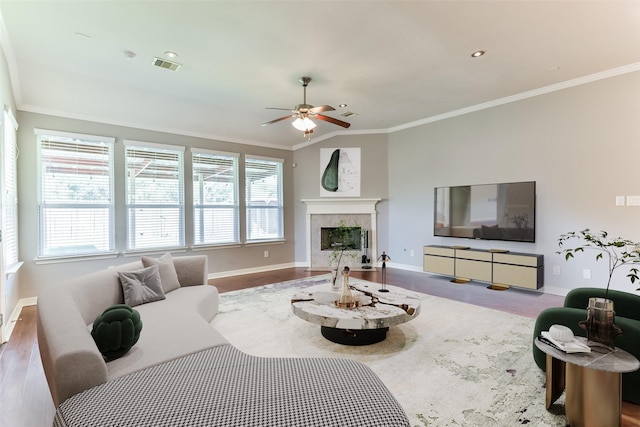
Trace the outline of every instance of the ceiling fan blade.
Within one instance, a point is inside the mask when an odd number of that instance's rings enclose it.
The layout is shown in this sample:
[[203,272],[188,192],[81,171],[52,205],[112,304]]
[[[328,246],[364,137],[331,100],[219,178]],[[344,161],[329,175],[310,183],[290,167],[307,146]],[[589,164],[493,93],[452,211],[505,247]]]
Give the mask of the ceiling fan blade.
[[341,126],[345,128],[349,128],[350,127],[350,123],[345,122],[338,119],[320,114],[318,114],[314,117],[320,120],[325,121]]
[[336,110],[332,107],[328,105],[321,105],[323,106],[319,106],[311,108],[309,110],[310,113],[318,113],[328,111],[332,111]]
[[279,122],[280,121],[292,118],[294,116],[290,115],[288,115],[270,121],[265,123],[261,124],[261,126],[264,126]]
[[292,111],[290,108],[286,108],[270,107],[265,107],[265,109],[275,110]]

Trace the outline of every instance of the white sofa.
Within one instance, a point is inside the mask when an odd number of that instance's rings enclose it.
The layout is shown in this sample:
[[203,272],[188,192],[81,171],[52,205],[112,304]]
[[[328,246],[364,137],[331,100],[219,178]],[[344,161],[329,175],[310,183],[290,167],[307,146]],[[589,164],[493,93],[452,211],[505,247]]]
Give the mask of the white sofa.
[[106,363],[90,333],[92,321],[107,308],[122,303],[124,298],[117,271],[139,270],[143,267],[141,262],[131,263],[84,276],[42,292],[38,299],[38,340],[45,373],[56,408],[53,427],[119,427],[124,426],[149,427],[204,426],[229,427],[281,426],[354,427],[408,427],[409,423],[403,409],[376,375],[365,364],[345,358],[270,358],[247,355],[228,343],[210,324],[218,309],[218,293],[215,287],[207,285],[207,258],[203,256],[185,256],[173,258],[180,288],[165,293],[166,299],[137,305],[143,325],[138,341],[124,356]]
[[117,272],[143,269],[141,261],[134,262],[103,270],[77,278],[59,286],[52,286],[41,293],[38,298],[37,335],[44,370],[56,408],[68,398],[80,392],[123,376],[188,354],[228,343],[209,323],[217,313],[219,300],[217,288],[207,285],[207,256],[175,256],[173,260],[181,287],[166,293],[166,299],[133,307],[139,311],[143,325],[139,340],[129,352],[122,357],[106,363],[91,335],[91,325],[95,318],[110,306],[123,303],[123,294]]

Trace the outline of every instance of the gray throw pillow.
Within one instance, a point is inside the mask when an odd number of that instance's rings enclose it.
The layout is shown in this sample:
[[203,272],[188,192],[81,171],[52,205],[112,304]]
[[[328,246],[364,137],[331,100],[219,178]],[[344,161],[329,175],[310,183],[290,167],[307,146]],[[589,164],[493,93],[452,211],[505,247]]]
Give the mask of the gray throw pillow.
[[131,307],[155,301],[162,300],[166,298],[163,291],[158,270],[158,266],[155,265],[141,270],[122,272],[118,272],[119,278],[122,286],[124,298],[124,302]]
[[144,267],[148,267],[154,265],[158,265],[159,271],[160,279],[164,293],[167,293],[180,287],[176,270],[170,253],[167,253],[158,259],[145,256],[141,256],[141,261]]

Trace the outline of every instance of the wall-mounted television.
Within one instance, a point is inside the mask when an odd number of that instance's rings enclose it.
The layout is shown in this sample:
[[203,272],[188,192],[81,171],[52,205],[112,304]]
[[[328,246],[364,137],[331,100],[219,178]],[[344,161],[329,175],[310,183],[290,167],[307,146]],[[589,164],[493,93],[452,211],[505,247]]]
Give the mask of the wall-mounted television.
[[435,187],[434,192],[434,236],[525,242],[535,242],[536,181],[522,182],[456,186],[450,187]]

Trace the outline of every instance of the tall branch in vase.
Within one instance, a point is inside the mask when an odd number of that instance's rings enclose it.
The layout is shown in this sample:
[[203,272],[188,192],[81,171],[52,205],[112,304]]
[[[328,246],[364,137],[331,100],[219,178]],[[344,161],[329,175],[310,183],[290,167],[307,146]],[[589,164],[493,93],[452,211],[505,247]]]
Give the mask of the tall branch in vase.
[[[625,239],[621,237],[611,238],[606,231],[593,232],[589,228],[576,232],[574,231],[563,234],[558,238],[558,246],[562,249],[555,253],[564,255],[567,261],[572,258],[579,252],[585,252],[585,250],[592,250],[596,251],[595,261],[602,259],[606,254],[608,261],[608,278],[606,286],[605,299],[608,298],[608,293],[614,271],[620,267],[631,264],[633,265],[626,277],[629,279],[632,284],[640,280],[640,268],[635,266],[640,264],[640,243]],[[563,248],[564,244],[574,240],[581,241],[584,243],[574,248]]]
[[340,265],[344,257],[351,258],[352,261],[356,259],[358,255],[354,250],[361,246],[354,239],[361,238],[360,233],[354,234],[354,230],[360,228],[356,225],[347,225],[345,221],[340,221],[337,227],[333,231],[331,235],[331,244],[332,252],[329,259],[331,267],[335,264],[332,280],[332,289],[336,291],[338,287],[337,280],[341,270]]
[[340,271],[339,267],[345,250],[346,250],[346,246],[341,243],[335,244],[336,247],[340,246],[339,255],[337,258],[337,262],[334,274],[333,273],[332,285],[332,289],[336,289],[337,287],[337,283],[336,285],[338,275]]

